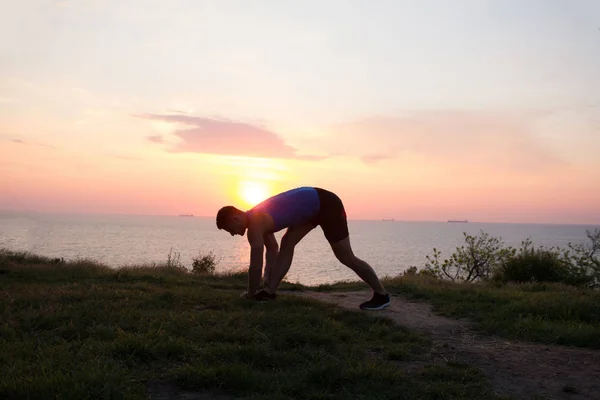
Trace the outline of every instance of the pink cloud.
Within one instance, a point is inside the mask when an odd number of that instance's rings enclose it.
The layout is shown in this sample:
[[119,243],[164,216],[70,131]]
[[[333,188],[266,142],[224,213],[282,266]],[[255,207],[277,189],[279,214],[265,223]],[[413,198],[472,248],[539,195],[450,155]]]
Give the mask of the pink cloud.
[[[281,137],[268,129],[242,122],[212,118],[195,117],[183,115],[166,115],[146,114],[138,117],[148,119],[165,121],[190,126],[191,128],[176,130],[175,135],[181,140],[172,148],[168,150],[172,152],[189,152],[234,155],[257,157],[290,158],[313,161],[327,158],[327,156],[301,155],[297,149],[285,143]],[[162,143],[162,139],[158,135],[147,138],[156,143]]]
[[13,139],[11,140],[13,143],[31,146],[43,147],[50,148],[55,148],[55,146],[45,144],[35,143],[28,142],[21,139]]
[[330,134],[321,145],[325,150],[335,148],[360,158],[367,163],[402,157],[405,154],[414,154],[436,163],[460,165],[473,167],[482,166],[498,169],[533,171],[566,166],[566,162],[544,145],[543,141],[535,136],[530,124],[539,116],[520,113],[476,111],[427,111],[411,113],[403,116],[379,117],[372,117],[333,126]]
[[383,153],[379,154],[368,154],[361,157],[361,160],[366,163],[369,164],[377,163],[377,162],[396,158],[397,156],[396,154],[392,154],[388,153],[386,154]]
[[165,141],[164,140],[161,135],[156,135],[154,136],[149,136],[148,135],[147,140],[154,143],[161,144]]
[[112,157],[117,159],[129,161],[137,161],[141,160],[141,158],[133,156],[121,155],[113,154]]

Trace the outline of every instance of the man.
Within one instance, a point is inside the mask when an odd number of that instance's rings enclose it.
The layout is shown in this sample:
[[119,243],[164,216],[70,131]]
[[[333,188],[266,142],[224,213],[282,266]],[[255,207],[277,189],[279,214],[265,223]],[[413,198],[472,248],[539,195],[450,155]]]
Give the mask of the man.
[[[295,247],[315,226],[320,226],[336,257],[340,262],[353,270],[373,291],[373,298],[359,305],[362,310],[380,310],[390,305],[390,298],[371,266],[354,255],[350,244],[346,213],[342,202],[338,196],[331,192],[320,188],[306,187],[298,187],[273,196],[245,212],[231,206],[222,207],[217,214],[216,222],[218,229],[227,231],[232,235],[243,236],[246,231],[251,250],[248,277],[248,290],[245,297],[261,300],[274,298],[279,284],[290,269]],[[266,247],[266,260],[264,282],[264,289],[258,291],[262,274],[263,260],[263,252]],[[281,240],[281,246],[278,246],[274,233],[284,229],[288,228]]]

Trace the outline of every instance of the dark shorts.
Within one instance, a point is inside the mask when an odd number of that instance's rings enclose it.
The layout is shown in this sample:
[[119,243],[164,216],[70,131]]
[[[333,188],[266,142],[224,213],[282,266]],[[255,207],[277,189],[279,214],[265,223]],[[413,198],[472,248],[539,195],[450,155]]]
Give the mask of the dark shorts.
[[335,194],[329,191],[319,188],[315,188],[318,193],[320,202],[320,209],[318,213],[310,222],[316,227],[320,225],[328,242],[333,243],[337,242],[349,236],[349,233],[346,213],[341,199]]

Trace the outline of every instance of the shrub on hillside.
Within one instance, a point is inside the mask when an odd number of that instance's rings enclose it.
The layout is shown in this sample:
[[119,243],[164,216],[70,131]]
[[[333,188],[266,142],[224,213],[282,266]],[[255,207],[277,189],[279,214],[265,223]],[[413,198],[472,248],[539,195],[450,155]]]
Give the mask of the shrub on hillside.
[[185,268],[183,264],[181,263],[180,258],[180,252],[174,251],[171,247],[170,250],[167,256],[167,260],[164,266],[168,268],[179,269],[183,269]]
[[410,266],[400,275],[403,276],[416,276],[429,277],[436,278],[437,276],[431,270],[425,269],[420,269],[416,266]]
[[442,253],[434,247],[432,256],[426,255],[428,261],[425,266],[426,273],[440,278],[461,282],[471,282],[488,279],[497,268],[509,257],[516,252],[511,248],[504,248],[501,240],[482,231],[480,235],[474,236],[463,233],[466,242],[466,246],[457,247],[454,253],[449,258],[442,261],[440,257]]
[[534,247],[530,239],[525,240],[519,249],[504,246],[499,238],[491,237],[486,233],[482,231],[479,236],[473,236],[463,233],[467,245],[458,247],[449,259],[441,260],[441,252],[434,248],[432,256],[426,256],[428,261],[425,266],[423,272],[440,278],[454,281],[473,282],[492,278],[497,282],[558,282],[576,286],[595,287],[600,287],[600,228],[592,231],[586,231],[590,244],[575,244],[569,243],[568,249]]
[[218,261],[212,251],[205,254],[201,253],[197,256],[193,258],[192,269],[192,273],[203,274],[210,274],[214,273],[217,265]]
[[585,276],[589,278],[588,286],[597,288],[600,287],[600,229],[595,229],[594,231],[586,230],[586,235],[589,240],[589,242],[585,244],[575,244],[569,243],[568,250],[565,250],[564,255],[570,262],[570,268],[577,272],[578,275]]
[[581,275],[572,268],[568,258],[557,248],[551,248],[547,249],[542,246],[537,248],[533,246],[529,239],[524,242],[518,252],[507,258],[504,262],[494,273],[494,280],[506,283],[511,282],[521,283],[530,282],[549,282],[582,285],[586,283],[586,277]]
[[4,265],[8,263],[19,264],[56,264],[65,263],[64,258],[53,258],[42,256],[26,251],[14,251],[3,248],[0,248],[0,265]]

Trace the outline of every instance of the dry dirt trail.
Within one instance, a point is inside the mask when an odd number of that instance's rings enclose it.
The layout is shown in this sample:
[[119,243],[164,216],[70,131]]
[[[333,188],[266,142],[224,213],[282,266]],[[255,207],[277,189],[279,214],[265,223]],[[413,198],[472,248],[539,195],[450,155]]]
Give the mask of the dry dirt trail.
[[[550,399],[593,399],[600,400],[600,351],[595,350],[508,340],[499,337],[477,334],[471,329],[468,321],[448,318],[434,314],[429,304],[405,299],[397,295],[392,298],[392,304],[384,311],[368,312],[374,315],[388,317],[400,325],[429,336],[434,344],[426,362],[402,363],[402,367],[410,371],[431,362],[459,361],[478,367],[484,372],[494,389],[499,393],[513,396],[520,399],[530,399],[540,396]],[[286,292],[295,295],[305,296],[361,312],[357,306],[372,294],[365,291],[328,293],[318,292]]]

